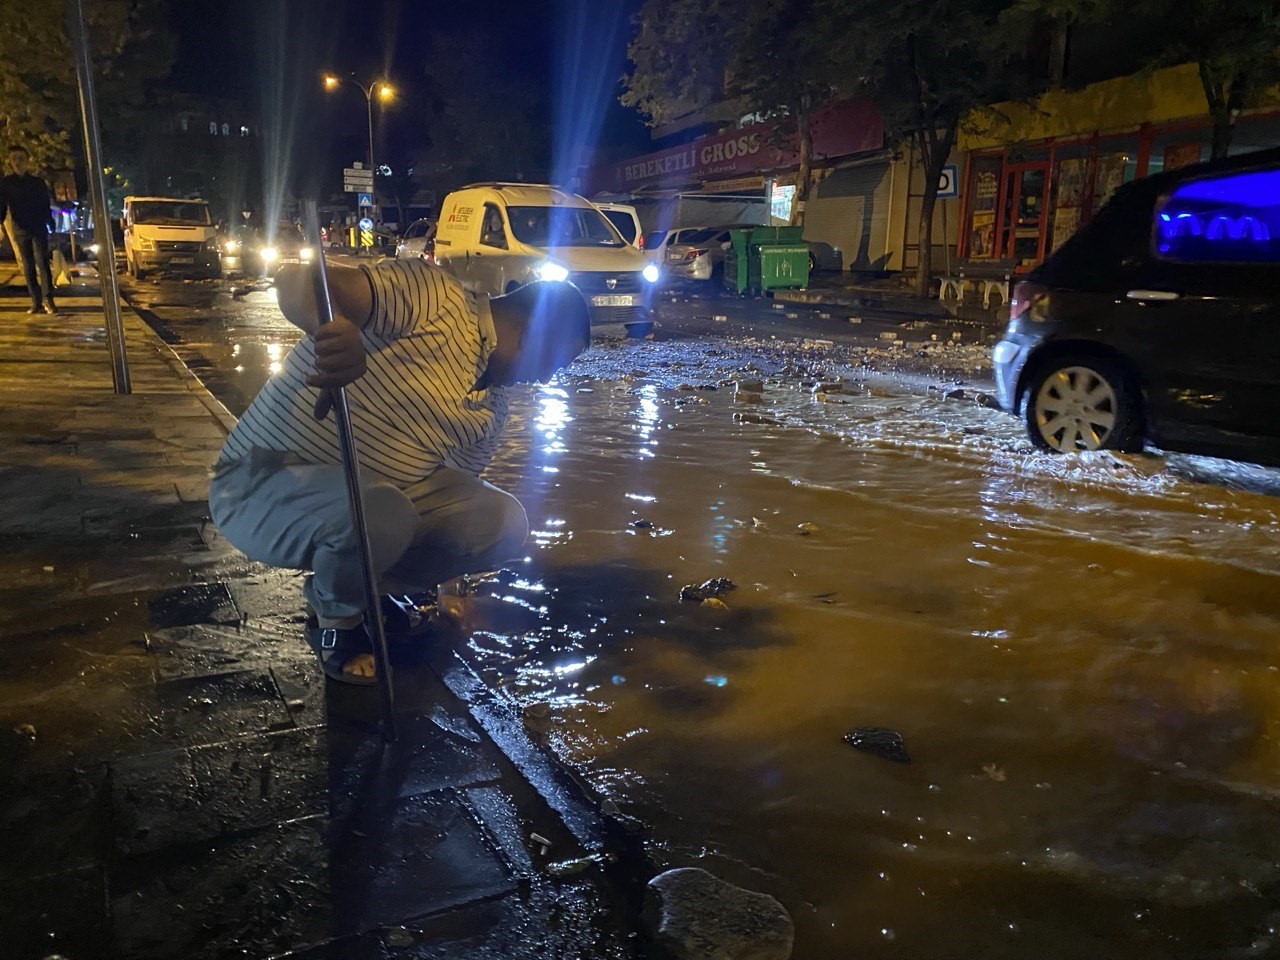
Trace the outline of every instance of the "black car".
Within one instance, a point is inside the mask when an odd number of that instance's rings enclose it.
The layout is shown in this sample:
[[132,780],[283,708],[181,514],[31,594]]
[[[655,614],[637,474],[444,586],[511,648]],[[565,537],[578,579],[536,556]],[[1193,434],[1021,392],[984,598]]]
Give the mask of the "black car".
[[994,354],[999,400],[1006,410],[1021,414],[1036,447],[1057,452],[1100,449],[1139,450],[1146,441],[1161,448],[1280,465],[1280,150],[1269,150],[1160,174],[1123,186],[1097,216],[1014,288],[1009,325]]

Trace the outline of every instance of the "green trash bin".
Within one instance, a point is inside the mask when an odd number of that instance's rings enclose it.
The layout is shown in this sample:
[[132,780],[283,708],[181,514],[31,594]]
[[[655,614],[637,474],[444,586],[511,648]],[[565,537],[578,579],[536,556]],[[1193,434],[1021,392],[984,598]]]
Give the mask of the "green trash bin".
[[725,288],[741,296],[748,289],[749,243],[750,229],[732,229],[730,233],[730,245],[726,253],[723,265],[722,281]]
[[778,289],[804,289],[808,286],[809,250],[802,237],[803,227],[763,227],[752,230],[749,240],[752,252],[749,282],[752,289],[761,292]]

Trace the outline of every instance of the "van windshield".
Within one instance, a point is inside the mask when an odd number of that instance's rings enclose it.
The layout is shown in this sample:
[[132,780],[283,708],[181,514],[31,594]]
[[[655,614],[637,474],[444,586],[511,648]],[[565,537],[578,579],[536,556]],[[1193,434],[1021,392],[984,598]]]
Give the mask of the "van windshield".
[[137,224],[178,225],[207,225],[211,223],[209,209],[206,203],[175,201],[140,201],[131,204],[133,222]]
[[537,247],[564,247],[568,246],[621,247],[626,245],[617,231],[598,210],[592,208],[513,206],[506,208],[511,232],[522,243]]

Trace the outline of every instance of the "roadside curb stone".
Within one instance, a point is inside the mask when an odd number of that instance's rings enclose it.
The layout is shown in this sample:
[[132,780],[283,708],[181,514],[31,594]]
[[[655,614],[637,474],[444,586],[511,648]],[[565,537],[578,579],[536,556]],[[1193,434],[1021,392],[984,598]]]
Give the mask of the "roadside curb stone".
[[791,957],[794,940],[794,924],[786,909],[773,896],[743,889],[720,879],[700,868],[677,868],[664,873],[649,881],[644,912],[646,926],[662,957],[672,960],[787,960]]

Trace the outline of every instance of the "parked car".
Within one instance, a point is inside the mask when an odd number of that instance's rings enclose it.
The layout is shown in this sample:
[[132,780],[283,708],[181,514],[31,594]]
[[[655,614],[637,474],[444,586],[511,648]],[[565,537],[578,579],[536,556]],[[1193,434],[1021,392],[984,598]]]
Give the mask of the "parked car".
[[670,279],[685,279],[701,281],[719,280],[725,257],[731,246],[730,226],[679,231],[677,241],[666,243],[663,268]]
[[1032,443],[1043,450],[1059,452],[1100,449],[1139,450],[1147,441],[1161,448],[1280,465],[1280,150],[1270,150],[1163,173],[1122,187],[1096,217],[1015,287],[1008,328],[993,352],[1000,403],[1023,417]]
[[625,241],[640,250],[644,250],[644,236],[637,212],[633,206],[615,203],[602,202],[594,204],[618,231]]
[[396,245],[395,254],[396,259],[424,259],[434,262],[434,243],[436,232],[436,220],[427,218],[414,221],[405,231]]
[[821,271],[832,271],[839,272],[843,271],[843,258],[841,250],[831,244],[821,241],[805,240],[809,248],[809,263],[810,273]]
[[691,236],[712,228],[705,226],[692,226],[650,231],[644,235],[642,249],[646,258],[652,263],[660,267],[665,266],[667,248],[671,245],[686,243]]
[[221,273],[220,250],[215,226],[207,203],[199,199],[139,196],[124,197],[123,238],[126,271],[136,279],[141,279],[155,269],[190,275],[217,277]]

